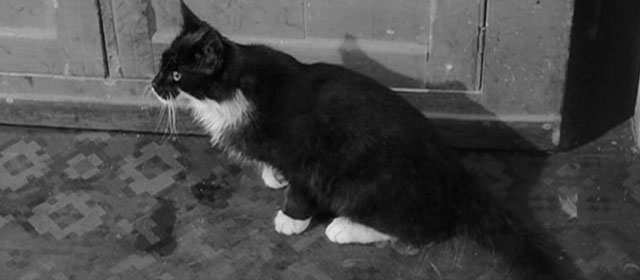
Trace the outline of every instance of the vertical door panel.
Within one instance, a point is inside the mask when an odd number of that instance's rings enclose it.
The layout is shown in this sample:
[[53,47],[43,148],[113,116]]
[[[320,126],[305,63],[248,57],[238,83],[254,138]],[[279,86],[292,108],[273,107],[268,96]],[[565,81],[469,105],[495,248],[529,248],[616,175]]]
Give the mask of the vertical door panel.
[[307,21],[309,37],[322,38],[345,41],[341,59],[346,66],[374,77],[394,87],[418,89],[429,88],[443,88],[459,90],[473,90],[479,88],[479,57],[479,28],[482,23],[484,1],[448,0],[393,0],[389,1],[381,0],[370,1],[356,0],[341,1],[335,0],[307,0]]
[[2,65],[2,71],[11,72],[79,76],[104,76],[105,73],[98,14],[98,8],[93,1],[49,0],[2,0],[0,4],[0,61]]
[[440,88],[471,91],[480,89],[481,52],[484,28],[484,0],[430,0],[429,18],[431,23],[429,51],[429,59],[427,67],[426,79],[428,83],[425,88]]
[[350,68],[379,80],[390,86],[413,88],[420,88],[424,85],[425,81],[430,24],[428,17],[429,1],[415,0],[375,0],[371,1],[353,0],[342,1],[334,0],[307,0],[306,5],[307,37],[317,39],[318,43],[325,45],[325,53],[338,52],[337,56],[318,57],[318,59],[335,63],[340,63]]

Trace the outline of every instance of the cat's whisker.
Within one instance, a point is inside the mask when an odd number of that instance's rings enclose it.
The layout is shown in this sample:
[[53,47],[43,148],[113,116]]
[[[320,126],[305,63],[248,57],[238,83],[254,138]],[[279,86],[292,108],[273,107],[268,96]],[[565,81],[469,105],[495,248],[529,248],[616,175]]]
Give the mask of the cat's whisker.
[[177,134],[177,112],[176,103],[174,102],[172,102],[173,113],[172,116],[172,132],[173,136],[176,136]]
[[161,131],[162,132],[162,136],[161,141],[166,141],[171,133],[170,125],[171,119],[171,113],[170,102],[166,102],[165,104],[164,101],[160,107],[160,110],[158,114],[158,119],[155,130],[159,132]]
[[152,88],[151,84],[148,84],[144,87],[143,92],[143,97],[147,98],[148,97],[152,94],[151,93]]
[[[163,134],[162,141],[167,141],[167,139],[171,139],[173,137],[177,134],[176,121],[176,106],[174,100],[170,100],[166,102],[161,106],[161,116],[158,125],[163,124],[163,130],[162,128]],[[165,117],[166,114],[166,118]],[[165,120],[166,119],[166,123]]]
[[175,103],[172,102],[168,103],[169,107],[169,111],[167,123],[168,125],[168,136],[170,139],[173,135],[174,131],[174,125],[175,111],[174,104]]
[[[154,131],[162,131],[162,141],[166,141],[166,140],[174,135],[176,130],[175,127],[175,113],[174,104],[173,100],[165,101],[160,100],[161,102],[160,110],[158,114],[158,120]],[[158,96],[158,95],[151,83],[150,83],[144,87],[143,94],[144,97],[147,98],[153,95]],[[164,122],[166,118],[166,123]]]
[[159,131],[161,130],[161,126],[163,126],[163,122],[166,110],[167,110],[165,105],[163,103],[160,107],[158,114],[158,120],[156,124],[155,131]]
[[173,102],[168,102],[167,105],[167,116],[165,130],[165,141],[170,139],[173,133],[172,123],[173,117]]

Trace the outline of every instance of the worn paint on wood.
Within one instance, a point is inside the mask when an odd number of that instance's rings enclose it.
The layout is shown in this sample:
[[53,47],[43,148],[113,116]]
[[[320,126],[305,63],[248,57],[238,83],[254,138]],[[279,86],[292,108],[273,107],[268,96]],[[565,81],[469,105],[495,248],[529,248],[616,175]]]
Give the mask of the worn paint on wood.
[[477,90],[481,88],[480,73],[480,67],[483,43],[484,19],[485,0],[449,0],[445,1],[431,0],[429,17],[431,21],[431,39],[429,47],[429,61],[426,68],[426,81],[434,83],[458,82],[459,86],[463,86],[468,90]]
[[[303,1],[299,0],[277,1],[227,1],[211,2],[195,1],[186,1],[198,15],[225,34],[241,42],[264,43],[293,54],[300,60],[308,62],[323,61],[341,64],[364,74],[375,78],[390,86],[408,88],[433,88],[437,84],[456,82],[458,90],[479,88],[478,57],[478,27],[483,21],[481,12],[484,1],[440,1],[404,0],[382,1]],[[152,38],[155,61],[157,65],[161,52],[179,31],[181,22],[178,0],[153,0],[152,5],[153,14],[152,27],[153,33]]]
[[[248,0],[240,1],[232,0],[206,1],[186,0],[187,5],[201,18],[227,34],[274,38],[304,38],[303,10],[302,0]],[[153,43],[167,41],[167,36],[171,38],[176,35],[182,22],[178,0],[151,0],[155,14],[156,32],[153,39]]]
[[525,113],[538,114],[559,112],[565,85],[569,48],[572,15],[574,2],[569,0],[559,1],[520,1],[498,0],[489,2],[487,35],[483,90],[487,93],[485,107],[497,113]]
[[[0,124],[31,125],[91,129],[149,132],[162,132],[162,126],[158,126],[160,102],[154,97],[142,95],[147,82],[126,79],[105,81],[101,79],[61,79],[53,77],[9,76],[0,75]],[[559,124],[559,119],[536,118],[526,115],[517,115],[507,119],[480,113],[472,118],[467,114],[441,114],[430,112],[424,112],[430,117],[441,132],[446,142],[455,147],[478,147],[508,149],[551,149],[556,146],[552,136]],[[204,131],[195,124],[186,110],[180,109],[178,115],[178,132],[182,134],[204,135]]]
[[[340,39],[351,36],[363,42],[349,50],[342,63],[355,70],[382,80],[391,86],[418,88],[432,88],[437,84],[456,81],[458,90],[479,88],[478,72],[480,27],[483,22],[484,0],[468,1],[464,0],[446,1],[433,0],[429,1],[405,0],[383,1],[307,1],[306,11],[308,37]],[[371,59],[395,74],[393,79],[371,67]],[[386,49],[369,46],[376,44],[387,47]],[[352,52],[364,52],[364,54],[351,55]],[[379,44],[390,41],[397,44]],[[398,78],[398,74],[406,77],[404,79]],[[412,50],[402,52],[402,49]]]
[[638,83],[636,101],[634,119],[631,121],[632,125],[632,129],[635,139],[637,148],[640,149],[640,78],[639,76]]
[[[154,19],[151,15],[153,10],[149,0],[100,0],[103,14],[105,14],[105,20],[112,19],[112,22],[108,22],[104,24],[105,42],[108,49],[110,68],[110,72],[113,73],[112,77],[145,78],[153,76],[156,64],[153,59],[153,53],[151,41]],[[117,57],[112,55],[117,52]]]
[[72,76],[88,76],[99,77],[105,74],[101,43],[98,13],[95,4],[91,1],[53,0],[40,1],[4,0],[0,2],[0,71],[11,72],[49,74]]
[[[425,66],[427,61],[427,49],[429,22],[426,17],[428,1],[412,1],[305,1],[307,29],[308,37],[324,40],[333,40],[341,42],[339,48],[335,49],[338,53],[337,60],[330,60],[334,63],[342,64],[349,68],[379,80],[390,86],[416,88],[421,88],[424,83]],[[301,54],[301,56],[312,56],[315,54]],[[317,60],[324,60],[321,56]]]
[[343,38],[347,33],[360,39],[414,43],[426,46],[429,41],[429,13],[430,1],[416,0],[390,0],[352,1],[316,1],[306,0],[306,13],[307,33],[308,37],[325,38]]
[[[233,39],[243,43],[258,42],[283,50],[306,62],[324,61],[342,64],[393,87],[404,97],[428,115],[434,116],[454,145],[468,147],[528,147],[550,148],[557,144],[560,113],[566,67],[573,0],[513,2],[502,0],[393,0],[389,1],[275,0],[216,1],[186,0],[196,13]],[[151,126],[149,116],[136,111],[141,107],[155,108],[140,97],[145,80],[153,75],[162,51],[178,32],[180,21],[178,0],[109,0],[85,1],[70,8],[70,0],[36,2],[11,0],[0,5],[26,5],[40,8],[30,11],[34,16],[21,16],[13,10],[0,9],[0,17],[14,20],[0,22],[0,38],[0,55],[3,65],[0,71],[58,75],[54,77],[12,74],[1,76],[0,99],[4,107],[0,115],[7,122],[21,124],[40,124],[99,128],[148,131]],[[64,75],[92,77],[105,75],[103,56],[108,66],[110,79],[63,79]],[[92,20],[101,15],[105,52],[100,51],[100,26]],[[73,33],[73,56],[61,42]],[[107,112],[112,109],[121,113],[109,122]],[[53,16],[48,6],[58,2],[57,12]],[[47,117],[32,109],[61,115]],[[83,115],[74,119],[64,109]],[[523,143],[510,145],[517,138]],[[34,39],[27,34],[42,36]],[[18,28],[21,32],[7,33]],[[87,45],[99,48],[93,51]],[[55,25],[47,24],[54,19]]]

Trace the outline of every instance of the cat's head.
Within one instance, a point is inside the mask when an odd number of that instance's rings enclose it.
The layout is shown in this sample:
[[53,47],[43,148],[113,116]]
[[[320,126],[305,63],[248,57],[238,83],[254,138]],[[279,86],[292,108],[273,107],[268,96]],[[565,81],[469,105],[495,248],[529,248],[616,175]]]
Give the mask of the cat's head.
[[180,1],[183,20],[182,30],[167,49],[163,52],[159,71],[152,81],[152,88],[156,95],[163,101],[173,101],[180,93],[185,93],[199,100],[207,99],[218,100],[223,97],[216,89],[216,81],[223,74],[230,46],[230,42],[214,28],[200,19],[188,8],[184,2]]

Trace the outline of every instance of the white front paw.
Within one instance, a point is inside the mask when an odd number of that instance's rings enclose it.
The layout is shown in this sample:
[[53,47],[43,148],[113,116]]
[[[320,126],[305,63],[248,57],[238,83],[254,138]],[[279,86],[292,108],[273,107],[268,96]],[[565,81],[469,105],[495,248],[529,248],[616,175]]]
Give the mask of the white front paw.
[[284,187],[288,185],[289,184],[283,176],[273,168],[269,166],[265,165],[262,170],[262,174],[261,176],[266,186],[273,189],[279,189]]
[[274,220],[275,228],[277,232],[282,234],[289,235],[298,234],[302,232],[309,226],[311,218],[306,219],[304,220],[300,220],[294,219],[290,217],[285,214],[280,210],[279,210]]

